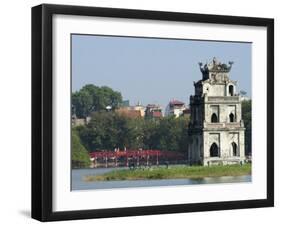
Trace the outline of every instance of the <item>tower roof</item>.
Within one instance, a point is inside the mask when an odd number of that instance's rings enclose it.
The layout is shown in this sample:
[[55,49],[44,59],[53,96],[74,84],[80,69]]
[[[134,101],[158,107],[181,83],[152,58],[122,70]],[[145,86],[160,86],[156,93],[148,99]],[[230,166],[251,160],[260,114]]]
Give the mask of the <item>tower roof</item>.
[[180,101],[176,100],[172,100],[169,102],[170,106],[179,105],[184,105],[184,103]]
[[233,63],[234,63],[233,61],[229,61],[228,64],[219,62],[215,57],[214,57],[212,61],[208,63],[206,63],[203,67],[203,63],[201,62],[199,62],[199,66],[202,73],[205,74],[209,73],[210,72],[229,72],[231,69]]

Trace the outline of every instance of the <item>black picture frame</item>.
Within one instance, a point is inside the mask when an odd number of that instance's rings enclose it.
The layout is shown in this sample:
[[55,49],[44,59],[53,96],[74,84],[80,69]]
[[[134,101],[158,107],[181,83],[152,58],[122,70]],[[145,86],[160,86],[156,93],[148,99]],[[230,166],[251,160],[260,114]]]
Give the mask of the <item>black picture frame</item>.
[[[98,218],[130,216],[187,212],[250,208],[265,207],[270,207],[274,206],[274,19],[230,16],[195,14],[171,12],[151,11],[124,9],[58,5],[43,4],[32,8],[32,218],[42,221],[71,220],[75,219]],[[217,202],[186,204],[176,204],[152,206],[87,210],[79,210],[56,212],[52,211],[52,183],[52,112],[53,106],[52,99],[53,97],[52,90],[52,19],[54,14],[91,16],[121,18],[172,21],[219,24],[228,25],[244,25],[251,26],[266,27],[267,31],[267,132],[267,198],[254,200]]]

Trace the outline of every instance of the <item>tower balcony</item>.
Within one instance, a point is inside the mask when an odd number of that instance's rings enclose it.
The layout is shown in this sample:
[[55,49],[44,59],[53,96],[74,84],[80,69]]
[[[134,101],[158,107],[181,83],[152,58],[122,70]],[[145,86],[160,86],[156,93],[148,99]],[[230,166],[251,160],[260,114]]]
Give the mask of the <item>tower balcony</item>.
[[240,128],[244,128],[244,123],[242,119],[240,122],[221,122],[213,123],[204,121],[203,126],[204,128],[213,129],[225,129]]
[[220,102],[239,102],[240,100],[240,96],[236,95],[238,96],[207,96],[205,97],[205,101],[217,103]]

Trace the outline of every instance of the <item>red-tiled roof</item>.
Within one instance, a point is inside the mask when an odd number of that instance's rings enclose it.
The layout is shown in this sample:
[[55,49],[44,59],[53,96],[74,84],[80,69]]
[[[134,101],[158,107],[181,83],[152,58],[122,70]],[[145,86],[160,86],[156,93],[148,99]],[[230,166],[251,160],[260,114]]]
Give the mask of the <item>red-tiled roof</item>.
[[169,104],[172,105],[184,105],[184,103],[180,101],[176,100],[172,100],[172,102],[171,100]]
[[141,112],[138,110],[122,109],[123,108],[116,110],[117,113],[124,116],[131,118],[136,118],[141,117]]

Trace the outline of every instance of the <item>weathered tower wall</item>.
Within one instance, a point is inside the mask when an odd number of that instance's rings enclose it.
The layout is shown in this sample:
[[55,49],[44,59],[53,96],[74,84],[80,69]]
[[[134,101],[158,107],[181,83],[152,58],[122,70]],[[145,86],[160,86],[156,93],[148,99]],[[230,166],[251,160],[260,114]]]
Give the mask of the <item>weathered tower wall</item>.
[[218,63],[215,58],[210,64],[206,64],[203,68],[201,63],[200,68],[203,75],[203,78],[194,84],[195,88],[195,95],[190,97],[191,121],[189,127],[189,139],[188,152],[189,162],[192,164],[201,164],[205,165],[216,164],[226,164],[243,163],[245,158],[245,145],[244,124],[241,115],[241,100],[240,96],[236,94],[236,88],[237,82],[229,79],[229,72],[233,63],[231,61],[229,65]]

